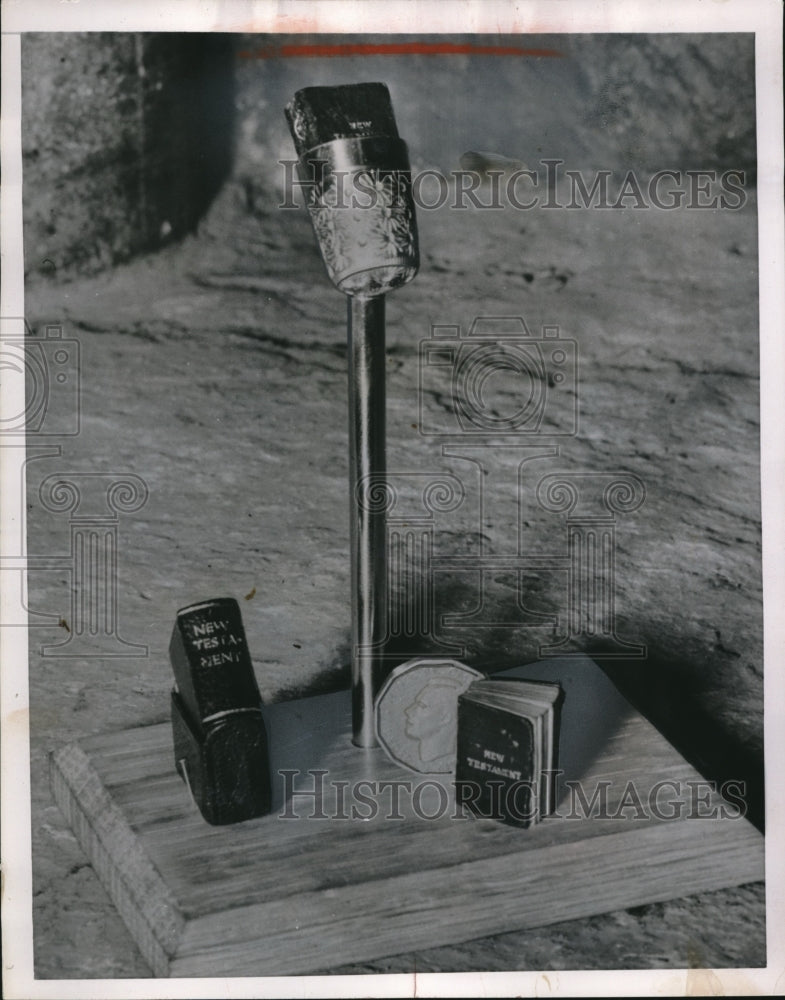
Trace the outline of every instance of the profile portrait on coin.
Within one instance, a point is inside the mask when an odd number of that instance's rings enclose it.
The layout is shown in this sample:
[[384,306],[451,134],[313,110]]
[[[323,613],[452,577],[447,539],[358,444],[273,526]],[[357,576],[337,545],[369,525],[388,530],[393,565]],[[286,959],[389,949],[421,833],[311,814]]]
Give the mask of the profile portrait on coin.
[[394,668],[377,695],[375,706],[376,735],[383,750],[392,761],[408,769],[422,773],[450,773],[454,767],[456,746],[458,698],[472,683],[484,677],[481,672],[453,659],[415,658]]
[[417,742],[417,751],[419,759],[423,764],[436,765],[442,763],[441,758],[447,758],[451,760],[454,755],[457,724],[456,705],[458,697],[466,687],[465,682],[452,682],[448,679],[429,682],[422,687],[412,703],[404,709],[406,735]]

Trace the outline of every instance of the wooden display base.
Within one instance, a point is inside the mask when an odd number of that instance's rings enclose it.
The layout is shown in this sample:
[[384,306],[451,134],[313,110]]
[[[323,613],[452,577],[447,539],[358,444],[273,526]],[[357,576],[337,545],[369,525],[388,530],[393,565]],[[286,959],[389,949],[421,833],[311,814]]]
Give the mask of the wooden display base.
[[[560,681],[566,693],[562,716],[560,767],[564,769],[556,815],[527,830],[456,813],[451,778],[413,774],[391,763],[381,751],[352,747],[348,691],[274,705],[265,709],[274,775],[274,810],[269,816],[228,827],[210,827],[200,816],[174,766],[171,725],[162,724],[101,736],[53,753],[50,776],[54,795],[154,973],[160,976],[235,976],[312,973],[347,964],[760,880],[763,876],[763,837],[709,787],[651,725],[632,709],[594,662],[579,656],[545,661],[499,674]],[[320,781],[324,794],[317,800],[311,793]],[[296,793],[284,801],[285,780]]]

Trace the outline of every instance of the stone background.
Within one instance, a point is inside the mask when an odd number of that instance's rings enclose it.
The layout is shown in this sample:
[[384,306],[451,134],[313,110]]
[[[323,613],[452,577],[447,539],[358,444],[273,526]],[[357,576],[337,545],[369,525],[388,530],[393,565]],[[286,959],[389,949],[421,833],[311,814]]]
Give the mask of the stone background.
[[[280,158],[293,156],[280,109],[300,85],[385,79],[415,166],[453,170],[469,148],[529,162],[553,155],[574,169],[745,169],[747,201],[741,210],[421,211],[422,273],[388,301],[388,465],[396,474],[455,475],[465,483],[467,503],[439,524],[435,544],[440,554],[508,553],[519,531],[533,552],[564,551],[566,521],[537,507],[534,488],[541,475],[556,471],[627,472],[645,482],[646,502],[617,523],[616,607],[618,636],[646,646],[646,659],[602,661],[618,683],[709,779],[746,781],[751,819],[763,823],[757,272],[752,43],[751,36],[527,38],[562,57],[408,56],[285,60],[268,48],[303,39],[39,35],[23,42],[27,320],[38,338],[53,324],[80,344],[79,394],[51,393],[51,420],[79,404],[80,434],[60,441],[62,455],[33,457],[28,464],[28,551],[44,563],[69,553],[69,517],[46,508],[38,491],[46,476],[71,472],[139,475],[150,491],[144,507],[118,520],[118,634],[148,647],[147,656],[108,656],[100,646],[69,659],[40,650],[70,637],[61,622],[74,624],[73,579],[63,566],[31,572],[31,718],[36,968],[42,978],[145,976],[147,970],[48,793],[46,754],[66,741],[166,719],[171,678],[166,652],[175,611],[193,601],[224,594],[240,598],[261,692],[268,701],[348,683],[348,561],[344,302],[327,283],[305,212],[280,210]],[[524,316],[532,332],[553,323],[578,344],[579,431],[571,438],[537,435],[536,444],[560,445],[559,457],[532,462],[516,491],[519,454],[488,447],[485,517],[478,516],[479,482],[466,461],[445,458],[427,425],[450,418],[449,396],[418,399],[419,346],[435,323],[468,325],[482,315]],[[762,884],[396,958],[341,972],[755,966],[766,962]],[[463,644],[465,661],[491,671],[534,659],[561,626],[521,626],[522,609],[564,617],[564,581],[556,574],[531,574],[522,585],[501,571],[487,594],[488,619],[504,625],[441,629],[437,639]],[[476,600],[476,577],[469,572],[438,580],[436,612],[466,611]],[[423,636],[394,649],[400,661],[437,644]],[[499,384],[495,401],[502,412],[515,402],[515,385]]]
[[[247,186],[278,191],[282,179],[277,160],[294,155],[282,109],[299,87],[383,78],[390,88],[397,116],[404,122],[413,166],[454,170],[465,150],[487,150],[537,166],[537,160],[556,156],[575,169],[743,169],[755,181],[753,35],[572,35],[492,38],[493,43],[549,52],[551,56],[508,58],[475,55],[321,58],[285,58],[278,55],[288,45],[342,45],[345,36],[183,35],[31,33],[22,38],[26,261],[31,278],[59,280],[121,262],[139,250],[154,250],[192,230],[227,176]],[[389,36],[363,36],[364,44],[384,44]],[[452,44],[477,41],[469,36],[454,36]]]
[[232,149],[233,39],[219,35],[147,35],[97,32],[93,34],[55,33],[23,37],[23,150],[26,264],[31,275],[55,281],[76,273],[93,273],[191,232],[230,170]]

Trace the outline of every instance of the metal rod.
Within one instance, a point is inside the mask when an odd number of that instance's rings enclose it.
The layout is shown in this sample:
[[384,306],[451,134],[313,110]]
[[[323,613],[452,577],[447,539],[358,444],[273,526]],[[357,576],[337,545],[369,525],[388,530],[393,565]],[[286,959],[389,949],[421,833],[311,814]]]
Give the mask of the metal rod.
[[377,745],[374,723],[374,697],[381,681],[381,659],[386,633],[387,575],[385,417],[385,299],[382,295],[374,297],[348,297],[349,418],[352,647],[352,695],[353,741],[356,746],[369,747]]

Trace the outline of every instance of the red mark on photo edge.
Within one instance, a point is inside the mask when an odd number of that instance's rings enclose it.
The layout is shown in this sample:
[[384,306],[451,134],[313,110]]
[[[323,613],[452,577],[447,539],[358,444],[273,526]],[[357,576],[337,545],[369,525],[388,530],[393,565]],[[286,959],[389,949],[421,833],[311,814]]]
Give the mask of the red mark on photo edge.
[[558,50],[460,43],[393,42],[383,43],[301,44],[288,44],[276,46],[264,46],[254,50],[241,50],[238,57],[247,59],[296,58],[324,58],[385,55],[452,55],[456,54],[475,55],[543,57],[562,57]]

